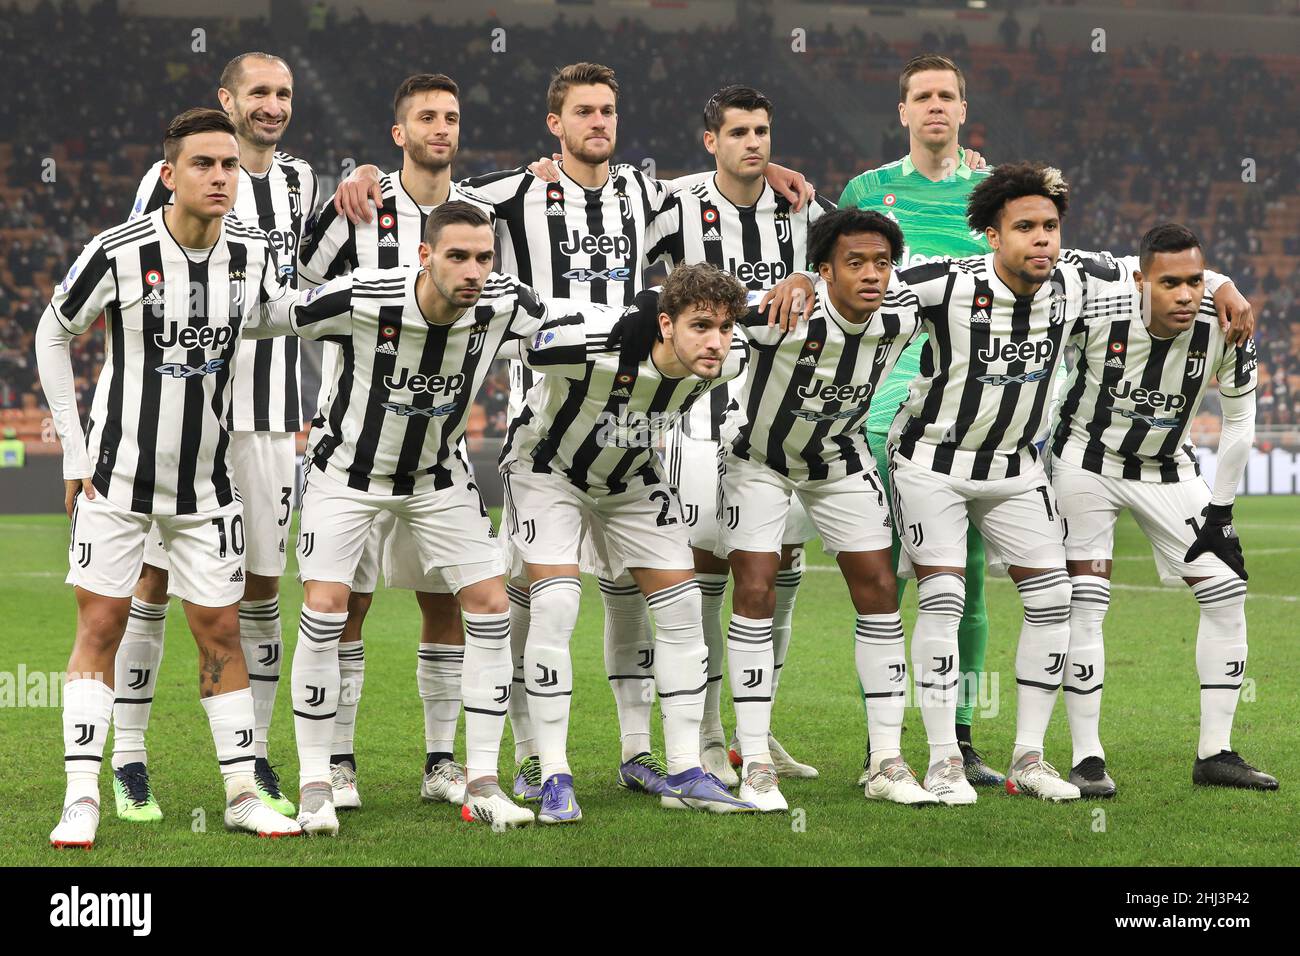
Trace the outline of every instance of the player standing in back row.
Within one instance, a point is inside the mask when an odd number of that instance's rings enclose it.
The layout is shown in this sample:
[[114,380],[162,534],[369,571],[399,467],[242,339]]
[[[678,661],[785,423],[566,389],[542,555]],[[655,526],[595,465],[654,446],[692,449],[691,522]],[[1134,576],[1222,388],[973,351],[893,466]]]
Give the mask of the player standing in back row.
[[[247,545],[239,619],[241,643],[256,706],[256,778],[259,796],[278,811],[292,816],[295,807],[280,791],[278,778],[268,760],[268,737],[282,660],[279,582],[286,565],[286,544],[296,477],[296,434],[302,424],[297,340],[281,338],[269,341],[241,343],[224,426],[230,431],[232,476],[243,500]],[[240,163],[235,215],[247,225],[267,232],[278,255],[281,277],[295,288],[298,246],[317,199],[317,178],[307,163],[276,149],[292,117],[293,77],[288,65],[278,56],[253,52],[234,57],[223,69],[217,96],[236,128]],[[119,817],[150,822],[163,816],[150,786],[144,740],[161,659],[169,588],[169,558],[156,527],[145,550],[144,566],[116,664],[118,696],[114,709],[114,782]],[[142,179],[131,218],[146,216],[172,201],[172,192],[163,178],[159,162]]]

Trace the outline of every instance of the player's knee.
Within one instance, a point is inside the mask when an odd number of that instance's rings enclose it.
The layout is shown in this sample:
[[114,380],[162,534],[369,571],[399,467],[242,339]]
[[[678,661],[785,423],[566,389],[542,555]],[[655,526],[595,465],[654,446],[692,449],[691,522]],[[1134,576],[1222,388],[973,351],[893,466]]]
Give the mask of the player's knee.
[[237,614],[227,613],[227,609],[205,609],[196,612],[192,607],[188,616],[191,631],[199,647],[210,651],[222,653],[242,653]]
[[[355,619],[358,629],[364,620],[373,602],[373,593],[365,593],[351,592],[347,598],[346,610],[349,615],[349,621]],[[333,610],[324,608],[316,608],[320,610]]]
[[742,577],[738,575],[735,580],[732,598],[734,612],[747,617],[760,619],[774,615],[776,595],[774,582],[756,575],[746,575]]
[[1063,568],[1046,571],[1018,581],[1017,585],[1025,611],[1025,622],[1032,625],[1048,625],[1065,624],[1069,622],[1072,591],[1069,575]]
[[1212,626],[1205,629],[1211,635],[1229,637],[1244,636],[1245,630],[1244,604],[1247,592],[1247,583],[1234,575],[1204,580],[1193,586],[1192,590],[1200,607],[1202,621]]
[[165,604],[168,600],[168,572],[147,564],[143,564],[135,591],[135,596],[146,602],[154,604]]
[[649,595],[646,602],[655,619],[657,640],[669,642],[686,642],[694,639],[703,640],[702,616],[702,601],[698,584],[692,579],[668,587]]
[[1108,579],[1091,576],[1076,576],[1071,578],[1070,620],[1073,633],[1086,634],[1100,633],[1102,623],[1109,607],[1110,599],[1110,587]]
[[565,576],[556,576],[537,581],[531,585],[529,593],[531,612],[530,636],[542,637],[548,634],[563,635],[566,640],[576,625],[581,600],[581,583],[577,577]]
[[964,611],[965,599],[965,582],[961,575],[950,572],[937,572],[920,579],[917,584],[918,600],[918,612],[960,619]]

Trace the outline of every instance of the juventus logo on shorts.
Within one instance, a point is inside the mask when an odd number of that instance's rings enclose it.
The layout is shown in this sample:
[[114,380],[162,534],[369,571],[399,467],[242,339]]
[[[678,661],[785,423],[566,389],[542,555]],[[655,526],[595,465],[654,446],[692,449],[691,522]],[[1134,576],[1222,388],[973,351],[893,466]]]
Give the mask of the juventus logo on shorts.
[[83,542],[79,544],[79,554],[77,559],[77,563],[80,567],[84,568],[88,567],[91,561],[92,551],[92,543]]
[[535,519],[527,519],[522,522],[525,534],[524,537],[525,543],[533,544],[535,537]]
[[264,666],[270,666],[279,662],[280,658],[280,645],[275,643],[264,644],[258,645],[259,649],[263,652],[263,656],[256,659],[258,663]]
[[496,686],[497,695],[493,699],[497,704],[509,702],[511,688],[510,684]]
[[753,669],[747,669],[743,670],[744,678],[741,685],[747,688],[753,688],[759,686],[763,680],[763,668],[755,668]]
[[1075,676],[1077,680],[1085,682],[1089,681],[1094,677],[1095,669],[1093,665],[1075,664],[1076,673]]
[[314,532],[300,533],[299,544],[300,554],[304,557],[311,555],[314,548]]
[[244,748],[251,746],[253,739],[253,732],[251,729],[237,730],[237,747]]
[[726,524],[729,530],[734,530],[738,527],[739,519],[739,506],[726,506]]
[[888,664],[889,672],[888,680],[892,683],[896,683],[900,682],[904,679],[906,672],[906,665],[901,663]]
[[79,736],[73,741],[77,746],[87,745],[93,741],[95,728],[93,724],[79,724],[74,725]]
[[935,661],[935,673],[939,675],[946,675],[952,671],[954,664],[954,659],[952,654],[945,656],[931,658]]
[[919,547],[922,545],[924,538],[923,527],[918,523],[913,523],[908,526],[911,534],[913,547]]
[[309,695],[307,702],[308,706],[315,707],[321,706],[325,700],[325,688],[322,686],[310,685],[306,685]]
[[653,666],[654,658],[654,652],[653,648],[644,648],[639,651],[639,659],[636,665],[643,669],[648,669]]
[[541,674],[537,682],[539,687],[552,687],[558,685],[558,676],[555,669],[549,668],[542,664],[538,663],[537,666]]
[[128,673],[130,678],[127,685],[131,689],[138,690],[144,687],[147,683],[150,677],[151,669],[131,668]]
[[1050,653],[1051,663],[1045,669],[1046,673],[1055,675],[1061,673],[1064,666],[1065,654],[1061,653]]
[[1242,660],[1228,662],[1228,668],[1226,672],[1226,676],[1233,677],[1241,677],[1244,673],[1245,661]]
[[697,505],[687,503],[684,507],[684,513],[685,523],[689,526],[694,527],[697,521],[699,509]]

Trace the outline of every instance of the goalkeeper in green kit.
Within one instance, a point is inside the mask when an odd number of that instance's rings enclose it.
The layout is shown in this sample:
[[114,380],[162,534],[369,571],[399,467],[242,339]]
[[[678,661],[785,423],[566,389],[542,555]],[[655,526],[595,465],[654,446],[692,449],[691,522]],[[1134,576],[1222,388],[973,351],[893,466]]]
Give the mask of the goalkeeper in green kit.
[[[965,78],[955,63],[941,55],[915,56],[900,74],[899,119],[909,131],[910,153],[902,159],[856,176],[845,188],[838,206],[875,210],[898,222],[906,238],[900,270],[939,257],[959,258],[987,254],[990,250],[984,236],[969,229],[965,213],[970,192],[988,173],[986,169],[973,170],[966,161],[983,164],[958,147],[958,132],[966,117]],[[971,722],[988,640],[988,620],[984,596],[985,554],[983,540],[973,523],[968,530],[965,606],[959,629],[959,665],[961,677],[955,730],[969,783],[976,786],[1003,786],[1004,778],[985,763],[971,741]],[[886,436],[896,412],[907,397],[909,384],[919,373],[924,334],[905,351],[871,402],[866,433],[882,480],[889,482]],[[893,558],[897,569],[901,543],[894,533]],[[869,753],[858,785],[865,785]],[[900,601],[905,583],[899,579]]]

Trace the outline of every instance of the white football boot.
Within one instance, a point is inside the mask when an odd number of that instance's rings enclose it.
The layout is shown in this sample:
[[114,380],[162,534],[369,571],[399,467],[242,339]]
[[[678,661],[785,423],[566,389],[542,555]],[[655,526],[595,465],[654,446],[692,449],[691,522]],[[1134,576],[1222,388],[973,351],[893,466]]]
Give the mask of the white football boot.
[[721,738],[701,738],[700,752],[702,769],[714,776],[725,786],[729,788],[735,787],[740,783],[739,776],[731,765],[728,756],[728,749]]
[[917,780],[914,773],[901,756],[882,760],[876,773],[870,775],[864,790],[866,798],[882,800],[913,806],[939,804],[939,796],[925,789]]
[[1013,765],[1006,779],[1006,789],[1009,794],[1035,796],[1041,799],[1057,802],[1079,799],[1082,794],[1078,786],[1061,779],[1059,772],[1050,764],[1044,760],[1040,752],[1028,752]]
[[737,796],[739,800],[751,803],[761,812],[783,812],[788,810],[788,803],[779,790],[777,774],[771,765],[754,763],[749,765],[747,773],[739,789]]
[[454,761],[444,759],[435,765],[428,773],[423,776],[420,794],[422,800],[430,802],[443,802],[460,805],[464,803],[466,798],[466,779],[464,767]]
[[946,805],[971,805],[977,802],[977,793],[967,780],[965,775],[964,762],[961,757],[951,757],[935,763],[928,768],[923,787]]
[[255,790],[249,790],[232,798],[228,803],[224,812],[224,823],[227,829],[252,832],[263,838],[276,838],[302,835],[302,828],[295,820],[280,813],[264,803]]
[[301,788],[297,821],[304,833],[310,836],[336,836],[339,829],[339,822],[332,799],[332,788],[330,784],[322,782],[312,782]]
[[772,765],[779,778],[796,778],[811,779],[819,777],[819,773],[816,768],[798,761],[791,756],[774,736],[769,733],[768,738],[768,748],[773,761]]
[[330,769],[334,808],[339,811],[361,808],[361,801],[357,784],[357,775],[355,770],[348,762],[337,764],[331,764]]
[[74,801],[63,808],[60,821],[49,836],[51,846],[57,848],[80,848],[88,850],[93,848],[100,814],[98,802],[94,798],[86,796]]
[[535,814],[511,800],[500,787],[495,778],[491,777],[475,781],[474,787],[464,786],[461,818],[468,822],[479,822],[488,824],[495,830],[526,826],[535,822]]

